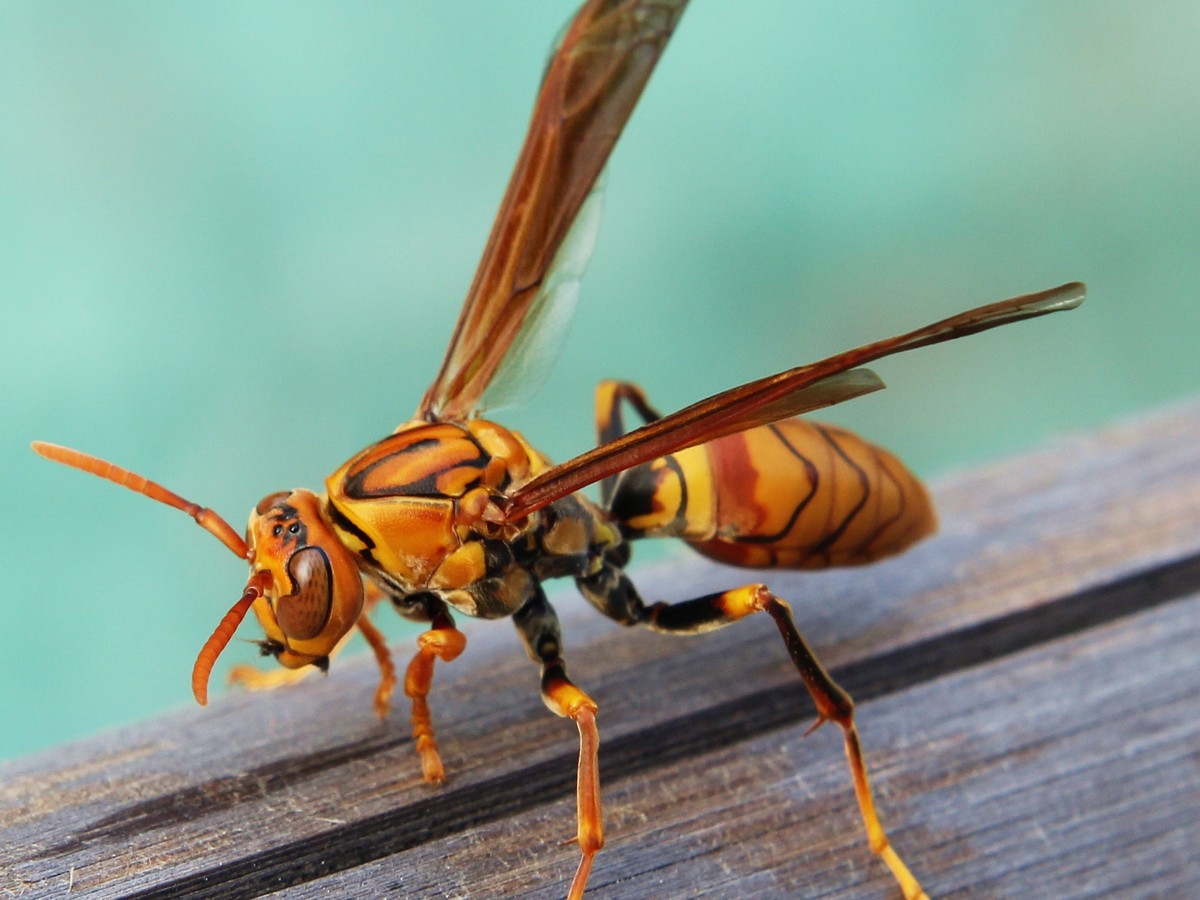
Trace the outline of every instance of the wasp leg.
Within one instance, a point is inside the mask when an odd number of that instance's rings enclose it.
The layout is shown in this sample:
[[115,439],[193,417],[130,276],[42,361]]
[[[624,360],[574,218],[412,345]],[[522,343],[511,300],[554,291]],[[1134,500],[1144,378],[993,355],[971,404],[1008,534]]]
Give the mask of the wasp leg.
[[373,652],[380,671],[380,681],[374,696],[374,708],[380,719],[385,718],[390,708],[390,701],[396,682],[396,673],[394,664],[384,636],[369,619],[368,614],[385,595],[381,588],[375,582],[367,580],[365,584],[365,596],[363,609],[357,621],[356,625]]
[[[231,686],[253,691],[262,691],[273,690],[297,683],[318,670],[317,666],[307,665],[297,669],[273,668],[265,671],[250,664],[238,664],[231,667],[227,676],[227,681]],[[337,643],[327,658],[332,659],[342,648],[349,638],[348,634]]]
[[442,782],[445,777],[444,769],[438,750],[427,699],[433,676],[435,658],[449,663],[461,654],[466,644],[466,636],[456,629],[448,611],[442,606],[430,616],[431,628],[418,637],[418,650],[410,662],[406,671],[404,689],[412,704],[411,718],[416,749],[421,759],[423,776],[427,782],[434,784]]
[[396,672],[385,637],[370,621],[364,613],[355,623],[366,640],[373,652],[380,670],[380,681],[374,696],[374,707],[379,718],[385,718],[390,710],[390,702],[396,683]]
[[604,380],[597,385],[595,400],[595,416],[599,443],[605,443],[622,436],[625,432],[619,406],[622,401],[629,403],[646,423],[657,420],[662,415],[647,401],[644,391],[635,383],[613,380]]
[[[598,444],[608,443],[624,435],[625,431],[620,405],[622,401],[629,403],[647,424],[661,417],[660,413],[649,404],[642,389],[633,383],[606,379],[597,385],[595,397],[595,416]],[[611,498],[618,476],[613,474],[600,481],[599,486],[602,504],[607,507]]]
[[597,704],[568,679],[561,656],[561,637],[557,616],[539,587],[513,617],[531,658],[541,664],[541,693],[546,706],[557,715],[573,719],[581,736],[577,780],[577,840],[582,856],[569,890],[568,900],[576,900],[583,897],[594,857],[604,844],[598,764],[599,734],[596,722]]
[[853,718],[853,703],[848,694],[837,685],[823,667],[795,624],[790,606],[762,584],[755,584],[672,604],[661,602],[646,606],[631,583],[620,569],[608,566],[593,576],[577,581],[585,596],[604,613],[624,624],[642,624],[655,631],[674,634],[695,634],[723,627],[754,613],[765,612],[774,620],[796,667],[817,708],[818,718],[810,731],[827,721],[834,721],[841,728],[856,797],[871,849],[890,869],[908,900],[927,900],[927,896],[906,865],[891,846],[879,818],[871,792],[861,744]]

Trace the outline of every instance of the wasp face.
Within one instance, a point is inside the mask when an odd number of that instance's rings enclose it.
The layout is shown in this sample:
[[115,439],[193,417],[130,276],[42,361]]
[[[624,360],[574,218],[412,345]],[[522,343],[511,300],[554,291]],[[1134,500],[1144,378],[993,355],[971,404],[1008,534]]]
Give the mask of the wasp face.
[[266,582],[263,594],[252,607],[268,638],[264,648],[288,669],[315,664],[323,667],[337,642],[355,625],[363,604],[362,581],[352,554],[340,543],[322,515],[320,497],[303,489],[269,495],[258,504],[250,516],[247,532],[252,578],[259,572]]

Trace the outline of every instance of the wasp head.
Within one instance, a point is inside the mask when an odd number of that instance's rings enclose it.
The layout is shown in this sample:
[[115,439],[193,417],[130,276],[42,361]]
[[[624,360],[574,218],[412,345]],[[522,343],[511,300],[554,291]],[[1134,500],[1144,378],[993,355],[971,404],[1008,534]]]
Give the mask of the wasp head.
[[353,555],[343,546],[320,512],[320,498],[309,490],[300,489],[268,495],[252,511],[247,528],[248,557],[251,569],[251,582],[261,584],[261,593],[251,606],[267,636],[272,655],[285,667],[296,668],[310,664],[323,666],[337,642],[351,630],[361,613],[363,602],[362,582]]

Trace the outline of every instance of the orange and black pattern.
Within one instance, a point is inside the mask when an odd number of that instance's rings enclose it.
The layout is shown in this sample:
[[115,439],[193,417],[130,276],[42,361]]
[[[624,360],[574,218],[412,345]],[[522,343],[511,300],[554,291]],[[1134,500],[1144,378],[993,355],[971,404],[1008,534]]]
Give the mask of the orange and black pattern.
[[864,564],[899,552],[936,529],[936,519],[928,493],[920,482],[894,455],[843,429],[806,420],[792,419],[729,436],[659,459],[620,475],[610,507],[627,537],[679,536],[704,555],[730,564],[749,567],[815,568]]

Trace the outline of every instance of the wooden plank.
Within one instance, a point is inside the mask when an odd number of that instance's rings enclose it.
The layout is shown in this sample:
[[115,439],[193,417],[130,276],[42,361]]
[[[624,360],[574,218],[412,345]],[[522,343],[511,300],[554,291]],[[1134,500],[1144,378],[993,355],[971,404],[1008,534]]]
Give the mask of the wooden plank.
[[[286,692],[225,697],[208,710],[186,711],[0,767],[0,884],[13,894],[60,896],[68,883],[91,896],[248,896],[326,878],[363,877],[376,869],[428,873],[431,885],[493,885],[509,871],[550,890],[571,872],[573,853],[553,845],[571,832],[568,809],[575,752],[573,727],[546,714],[537,696],[536,674],[507,626],[475,622],[463,660],[440,669],[432,699],[451,782],[436,792],[421,783],[403,713],[379,724],[368,711],[374,675],[369,661],[340,664],[329,677]],[[801,627],[860,701],[861,725],[883,794],[882,809],[900,846],[931,873],[949,871],[955,852],[1003,860],[1018,830],[991,846],[989,816],[967,823],[943,810],[921,817],[926,789],[953,813],[974,770],[956,762],[977,734],[999,741],[1018,721],[989,726],[969,713],[1001,706],[1006,691],[987,692],[986,680],[960,695],[962,678],[1042,651],[1054,655],[1123,627],[1140,608],[1169,602],[1200,589],[1200,406],[1191,405],[949,480],[938,487],[943,533],[901,559],[859,571],[767,577],[795,603]],[[697,838],[739,850],[750,841],[722,838],[728,795],[757,797],[774,846],[787,847],[796,866],[830,853],[824,890],[887,890],[887,876],[868,858],[854,827],[840,827],[821,843],[800,825],[848,809],[843,767],[826,734],[801,742],[792,733],[812,714],[769,621],[756,622],[690,641],[624,630],[602,619],[564,591],[558,594],[572,674],[600,701],[610,846],[597,863],[598,896],[654,893],[665,870],[682,896],[703,886],[703,867],[687,874]],[[746,574],[683,557],[634,573],[647,596],[684,597],[746,580]],[[815,805],[805,817],[767,805],[764,795],[783,782]],[[929,737],[942,710],[964,709],[953,697],[964,696],[966,724],[938,742]],[[725,789],[702,792],[674,774],[702,769]],[[761,857],[746,889],[788,876]],[[1137,724],[1150,715],[1150,704],[1131,713]],[[1103,808],[1080,804],[1081,819]],[[736,767],[749,759],[757,776]],[[930,845],[949,856],[925,857]]]
[[[1200,802],[1200,669],[1193,663],[1200,632],[1200,595],[869,702],[860,708],[876,771],[876,786],[888,807],[893,839],[935,897],[1005,897],[1194,896],[1200,871],[1194,836]],[[614,837],[592,874],[592,895],[607,899],[661,896],[816,896],[839,898],[887,897],[896,893],[890,877],[867,853],[841,756],[840,741],[831,728],[805,740],[801,723],[656,769],[653,777],[608,777],[608,822]],[[561,798],[525,813],[288,890],[291,899],[337,896],[491,896],[562,897],[575,855],[556,840],[571,831],[572,804]]]

